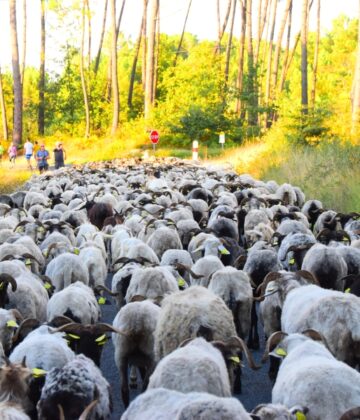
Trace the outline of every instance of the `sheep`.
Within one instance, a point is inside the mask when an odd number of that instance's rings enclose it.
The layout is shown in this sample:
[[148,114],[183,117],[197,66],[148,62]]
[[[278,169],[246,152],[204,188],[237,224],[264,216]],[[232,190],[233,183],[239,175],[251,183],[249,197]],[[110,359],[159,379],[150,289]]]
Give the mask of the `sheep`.
[[94,246],[89,246],[85,242],[80,250],[79,257],[84,265],[87,267],[89,276],[89,286],[94,287],[101,285],[105,286],[105,282],[107,275],[107,266],[102,253],[98,247]]
[[164,419],[173,418],[180,420],[193,420],[197,419],[204,420],[217,420],[220,418],[223,420],[249,420],[252,418],[246,412],[240,401],[234,398],[221,398],[205,393],[194,392],[185,394],[180,392],[163,388],[157,388],[149,390],[145,393],[137,397],[130,405],[123,415],[122,420]]
[[172,266],[176,268],[180,276],[185,280],[188,285],[190,285],[190,281],[189,270],[187,270],[187,267],[191,267],[193,265],[193,261],[189,252],[185,250],[166,250],[162,256],[160,264],[162,266]]
[[159,260],[156,254],[153,249],[138,238],[127,238],[122,241],[120,248],[118,252],[118,256],[115,261],[113,255],[113,266],[116,272],[116,265],[124,258],[136,260],[136,259],[140,260],[142,259],[154,264],[159,264]]
[[178,233],[174,230],[167,227],[160,227],[154,231],[148,239],[146,243],[153,249],[159,260],[160,260],[164,252],[169,249],[182,249],[182,244]]
[[282,309],[281,322],[282,330],[288,333],[300,332],[306,329],[311,328],[317,330],[324,336],[331,351],[338,359],[347,363],[351,366],[356,366],[360,361],[359,345],[360,341],[360,327],[359,323],[360,315],[360,299],[352,294],[329,290],[321,288],[315,285],[308,285],[290,291],[287,295]]
[[88,417],[89,420],[94,420],[99,418],[106,419],[110,418],[112,410],[112,404],[110,390],[110,386],[103,376],[101,372],[90,359],[82,355],[78,355],[71,361],[61,368],[54,368],[47,374],[44,386],[41,392],[41,396],[37,406],[39,417],[45,420],[52,420],[58,418],[58,404],[60,404],[64,412],[65,418],[77,418],[92,401],[96,398],[98,402]]
[[88,270],[86,266],[82,261],[78,255],[72,254],[67,252],[60,255],[55,258],[47,265],[45,274],[52,280],[54,286],[56,291],[61,290],[72,283],[79,281],[83,282],[85,285],[89,285],[89,275]]
[[249,278],[245,272],[239,271],[232,267],[226,267],[215,272],[211,277],[208,287],[208,289],[218,296],[222,298],[228,307],[232,312],[238,336],[244,339],[247,337],[249,332],[251,319],[251,310],[253,299],[253,294]]
[[[360,405],[360,373],[340,361],[336,360],[327,348],[319,341],[314,341],[310,338],[302,334],[291,334],[284,337],[283,333],[278,332],[271,337],[268,344],[271,354],[282,359],[278,375],[272,391],[272,403],[284,405],[290,407],[300,403],[308,408],[307,419],[314,420],[326,419],[331,420],[338,420],[343,413],[350,409]],[[314,336],[315,331],[309,331],[310,336]]]
[[167,293],[173,293],[178,291],[178,284],[174,276],[167,270],[163,267],[156,267],[152,268],[140,268],[135,270],[132,276],[125,298],[126,302],[131,302],[134,297],[139,296],[149,299],[155,299],[153,300],[162,299]]
[[20,404],[13,403],[7,402],[1,402],[0,405],[0,416],[2,420],[30,420],[30,418],[23,410],[23,409]]
[[340,256],[335,248],[325,246],[321,244],[316,244],[309,249],[304,258],[301,269],[304,270],[310,271],[318,281],[320,285],[325,288],[338,290],[342,291],[344,287],[344,283],[341,279],[347,275],[347,266],[345,260]]
[[2,346],[4,352],[8,355],[13,345],[13,340],[15,331],[18,326],[17,321],[23,320],[23,318],[19,311],[15,309],[5,310],[7,309],[0,309],[0,342]]
[[206,392],[221,397],[230,397],[231,393],[229,377],[223,357],[220,351],[200,337],[193,340],[187,345],[172,352],[163,358],[156,367],[150,378],[148,389],[157,388],[166,388],[186,393],[189,392]]
[[224,266],[220,259],[216,256],[211,255],[198,259],[192,267],[192,272],[190,275],[190,281],[191,285],[199,285],[204,287],[208,286],[211,275],[220,269],[224,268]]
[[140,302],[135,302],[125,305],[117,314],[113,322],[113,327],[126,332],[126,334],[112,334],[112,339],[115,350],[114,356],[116,364],[119,370],[121,379],[121,394],[123,402],[126,408],[129,404],[128,369],[129,365],[139,367],[143,381],[143,391],[147,386],[149,377],[153,371],[155,366],[154,345],[154,336],[153,336],[161,309],[153,303],[147,300]]
[[294,233],[289,233],[281,242],[278,252],[278,256],[281,264],[283,268],[289,271],[296,271],[301,269],[304,258],[307,252],[316,242],[316,240],[313,234],[309,234],[298,232]]
[[308,411],[307,407],[305,407],[298,405],[294,406],[289,409],[283,405],[279,404],[260,404],[252,410],[251,415],[253,419],[262,420],[292,420],[305,419]]
[[50,322],[57,316],[65,316],[70,318],[74,321],[84,324],[92,324],[97,322],[100,317],[100,309],[92,289],[81,282],[77,281],[56,293],[51,297],[47,305],[47,321]]

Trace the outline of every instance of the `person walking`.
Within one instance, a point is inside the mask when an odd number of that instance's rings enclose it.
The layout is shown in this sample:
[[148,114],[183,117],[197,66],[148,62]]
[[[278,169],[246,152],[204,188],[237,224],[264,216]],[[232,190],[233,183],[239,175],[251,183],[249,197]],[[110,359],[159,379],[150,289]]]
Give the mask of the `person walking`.
[[49,158],[49,152],[45,149],[45,145],[43,144],[41,144],[40,149],[36,154],[36,158],[39,171],[40,174],[44,171],[48,170],[49,166],[47,161]]
[[58,169],[65,166],[64,160],[66,159],[66,153],[61,142],[57,142],[56,145],[55,149],[53,151],[54,153],[55,169]]
[[31,163],[31,159],[33,155],[33,151],[34,147],[32,143],[31,144],[30,139],[27,139],[24,145],[25,158],[26,158],[28,169],[33,170]]
[[8,151],[9,160],[12,168],[13,166],[14,168],[16,158],[17,156],[17,148],[15,144],[16,143],[12,143],[9,148]]

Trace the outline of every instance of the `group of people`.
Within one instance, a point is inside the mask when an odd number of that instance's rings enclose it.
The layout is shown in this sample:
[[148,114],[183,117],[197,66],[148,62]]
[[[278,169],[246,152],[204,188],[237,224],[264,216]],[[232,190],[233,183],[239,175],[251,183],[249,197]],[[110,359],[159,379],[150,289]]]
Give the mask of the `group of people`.
[[[36,160],[38,171],[41,173],[49,169],[48,161],[50,158],[50,154],[48,150],[46,150],[44,143],[39,146],[37,141],[33,144],[28,138],[24,144],[24,149],[25,157],[29,169],[33,170],[31,162],[32,156]],[[61,142],[57,142],[55,147],[53,151],[54,156],[55,170],[65,166],[66,153]],[[16,146],[13,142],[9,147],[8,152],[9,160],[12,168],[14,166],[18,151]],[[3,146],[0,143],[0,156],[2,157],[4,150]]]

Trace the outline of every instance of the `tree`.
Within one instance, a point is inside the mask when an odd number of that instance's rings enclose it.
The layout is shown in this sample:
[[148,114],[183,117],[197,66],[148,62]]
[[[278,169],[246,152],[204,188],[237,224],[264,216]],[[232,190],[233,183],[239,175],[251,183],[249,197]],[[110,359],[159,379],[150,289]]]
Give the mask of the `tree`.
[[85,27],[85,18],[88,0],[83,0],[82,11],[81,35],[81,41],[80,64],[80,72],[82,89],[83,95],[86,120],[85,137],[88,138],[90,134],[90,118],[89,103],[87,90],[87,86],[85,77],[84,54]]
[[221,41],[225,31],[228,21],[230,13],[231,7],[231,1],[233,0],[228,0],[227,7],[223,24],[221,27],[220,12],[220,0],[217,0],[217,11],[218,31],[218,42],[215,48],[215,53],[221,52]]
[[19,59],[18,40],[17,31],[16,8],[16,0],[9,0],[10,22],[10,31],[11,43],[12,57],[13,79],[14,106],[13,125],[13,141],[16,145],[20,145],[22,141],[22,113],[23,101],[22,88],[20,68]]
[[258,7],[258,29],[256,47],[254,55],[254,64],[256,65],[258,60],[260,45],[265,25],[267,18],[268,8],[269,4],[269,0],[265,0],[264,6],[262,8],[262,0],[259,0]]
[[148,118],[150,116],[150,112],[153,105],[154,92],[155,86],[154,87],[155,67],[155,50],[156,28],[156,22],[158,11],[159,4],[159,0],[151,0],[150,19],[148,27],[148,43],[147,47],[146,68],[145,98],[145,103],[144,110],[145,118]]
[[39,93],[38,121],[38,131],[39,135],[44,135],[45,129],[45,4],[44,0],[40,0],[41,12],[41,18],[40,22],[41,28],[41,37],[40,60],[39,83],[38,85]]
[[26,40],[27,32],[27,15],[26,0],[23,0],[23,31],[22,46],[22,50],[21,71],[21,82],[23,86],[24,80],[24,75],[26,59],[26,55],[27,39]]
[[183,40],[186,26],[187,20],[189,15],[190,9],[192,2],[192,0],[189,0],[188,7],[181,35],[178,46],[175,56],[173,64],[173,67],[176,67],[177,58],[181,50]]
[[239,0],[240,4],[241,18],[241,33],[239,43],[239,56],[238,69],[236,83],[236,89],[238,90],[238,94],[236,102],[236,113],[238,117],[240,117],[241,111],[241,101],[240,96],[242,92],[243,86],[243,81],[244,59],[245,44],[246,26],[246,4],[245,0]]
[[246,29],[247,47],[248,69],[248,93],[249,101],[248,110],[248,122],[249,126],[256,126],[258,122],[257,111],[258,98],[257,98],[256,75],[256,69],[254,65],[254,59],[252,37],[252,0],[246,0]]
[[308,23],[308,6],[309,8],[308,0],[303,0],[302,8],[301,29],[301,96],[302,112],[307,115],[308,109],[308,81],[307,62],[308,64],[307,55],[307,45]]
[[108,0],[105,0],[104,4],[104,8],[101,33],[100,38],[98,50],[96,57],[94,68],[94,73],[96,74],[98,70],[100,62],[101,54],[102,47],[104,38],[106,23],[107,12]]
[[320,37],[320,16],[321,4],[321,0],[317,0],[317,18],[316,33],[315,50],[314,54],[313,73],[312,87],[311,94],[311,104],[313,108],[315,105],[316,86],[317,80],[317,75],[318,57],[319,53]]
[[111,22],[112,35],[111,50],[112,88],[113,110],[113,118],[112,122],[111,135],[115,134],[118,127],[119,119],[120,106],[119,95],[118,81],[117,64],[117,39],[116,16],[116,6],[115,4],[116,0],[110,0]]
[[359,130],[360,118],[360,0],[359,3],[359,8],[358,31],[358,40],[357,51],[354,80],[353,83],[353,88],[351,98],[352,96],[352,134],[357,134]]
[[229,74],[230,58],[232,46],[232,42],[234,23],[235,19],[236,7],[236,1],[238,0],[232,0],[231,16],[230,21],[230,28],[227,46],[226,51],[225,72],[225,85],[227,85],[228,81]]
[[3,136],[4,140],[8,140],[8,129],[7,122],[6,109],[4,97],[3,88],[2,78],[1,67],[0,70],[0,103],[2,116]]

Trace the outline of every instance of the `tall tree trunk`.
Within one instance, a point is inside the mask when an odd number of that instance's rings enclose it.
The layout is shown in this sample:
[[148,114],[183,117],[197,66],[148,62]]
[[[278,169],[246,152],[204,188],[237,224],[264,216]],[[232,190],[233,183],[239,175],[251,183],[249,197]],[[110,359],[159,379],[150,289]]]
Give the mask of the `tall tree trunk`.
[[21,70],[21,82],[22,86],[24,82],[24,76],[26,61],[26,57],[27,37],[27,15],[26,0],[23,0],[23,30],[22,45],[22,49]]
[[88,26],[87,24],[88,40],[88,63],[87,68],[90,69],[91,63],[91,44],[92,38],[91,19],[91,13],[90,9],[89,0],[86,0],[86,12],[87,20]]
[[258,104],[256,81],[256,70],[254,64],[254,60],[252,38],[252,0],[246,0],[246,34],[247,42],[248,64],[248,93],[249,99],[248,122],[249,126],[256,126],[258,121],[257,120],[257,102]]
[[[112,37],[111,50],[111,56],[112,78],[112,85],[113,111],[113,118],[111,131],[111,135],[115,134],[118,127],[119,119],[120,106],[119,97],[118,78],[117,71],[117,39],[116,16],[116,6],[115,4],[116,0],[110,0],[111,20]],[[125,1],[124,0],[123,5]]]
[[173,64],[173,67],[176,67],[178,55],[179,55],[181,49],[185,31],[187,21],[189,14],[192,1],[193,0],[189,0],[188,7],[184,23],[183,27],[182,32],[178,46],[175,56]]
[[258,61],[259,54],[262,37],[265,26],[267,19],[268,8],[269,4],[269,0],[265,0],[263,7],[262,6],[262,0],[259,0],[258,15],[258,29],[256,47],[254,55],[254,64],[256,65]]
[[94,73],[97,74],[100,62],[101,54],[102,47],[104,38],[106,23],[107,12],[108,0],[105,0],[104,5],[104,10],[101,31],[100,40],[98,50],[96,57],[94,69]]
[[220,11],[220,7],[219,0],[217,0],[217,10],[218,30],[218,42],[215,48],[215,53],[221,52],[221,44],[222,38],[225,32],[226,27],[228,22],[231,8],[231,1],[233,0],[228,0],[227,7],[223,24],[221,27]]
[[[107,81],[107,98],[110,102],[111,97],[112,77],[112,68],[113,68],[111,60],[112,60],[112,54],[110,50],[110,60],[108,68]],[[126,0],[123,0],[123,1],[116,26],[116,42],[117,42],[123,13]]]
[[287,36],[285,49],[284,53],[282,70],[280,80],[280,85],[279,89],[280,93],[282,91],[286,76],[287,66],[289,55],[291,36],[292,15],[292,2],[290,7],[288,20],[287,31]]
[[[265,40],[264,47],[262,53],[262,57],[260,65],[261,66],[260,71],[261,75],[263,73],[262,69],[267,55],[267,49],[268,43],[267,41],[269,36],[270,20],[272,2],[276,0],[269,0],[267,11],[267,14],[265,18],[265,23],[264,27],[265,35]],[[260,50],[259,53],[260,55]]]
[[351,130],[353,135],[357,135],[360,130],[359,124],[360,126],[360,0],[359,0],[358,33],[358,37],[357,54],[355,70],[354,78],[353,87],[351,98],[352,102],[352,123]]
[[307,56],[307,45],[308,23],[308,0],[303,0],[302,8],[301,31],[301,96],[302,112],[307,115],[308,111],[308,82],[307,61],[308,63]]
[[292,0],[286,0],[286,3],[284,11],[278,32],[278,35],[275,49],[274,58],[274,62],[272,75],[272,79],[273,93],[271,96],[272,100],[274,98],[276,91],[277,84],[278,72],[280,57],[281,48],[283,36],[285,29],[286,22],[288,19],[290,9],[292,4]]
[[135,52],[132,67],[129,86],[128,101],[128,106],[131,110],[132,106],[132,103],[133,91],[135,79],[137,63],[139,55],[141,44],[143,34],[143,30],[146,20],[146,8],[147,0],[145,0],[144,5],[143,15],[142,19],[139,33],[137,41],[135,48]]
[[241,16],[241,32],[239,44],[239,57],[238,70],[236,82],[236,88],[238,92],[238,96],[236,102],[236,113],[239,118],[241,114],[241,99],[240,95],[242,94],[243,84],[244,57],[245,46],[246,30],[246,4],[245,0],[239,0],[240,4]]
[[154,88],[155,62],[155,49],[156,27],[156,22],[157,14],[158,10],[159,0],[151,0],[150,20],[148,27],[148,38],[146,66],[146,78],[145,101],[144,112],[145,118],[149,117],[153,103],[152,100],[154,95],[153,92]]
[[39,97],[38,120],[38,133],[43,136],[45,132],[45,0],[40,0],[41,10],[41,38],[40,59],[39,82],[38,88],[39,90]]
[[83,93],[84,105],[86,117],[86,122],[85,137],[88,138],[90,134],[90,118],[89,105],[87,89],[86,81],[85,77],[84,58],[84,50],[85,28],[85,18],[87,5],[87,0],[83,0],[82,12],[81,37],[81,45],[80,68],[80,72],[82,89]]
[[156,97],[158,76],[158,63],[160,55],[160,9],[159,0],[158,2],[157,12],[156,27],[156,40],[155,47],[154,68],[154,77],[152,93],[152,105],[154,105]]
[[18,42],[17,31],[16,8],[16,0],[9,0],[10,20],[10,31],[12,54],[13,82],[14,101],[13,132],[13,141],[16,145],[20,145],[22,141],[22,114],[23,98],[21,78],[20,70],[19,57]]
[[0,70],[0,102],[2,117],[3,137],[6,142],[8,139],[8,130],[7,119],[5,102],[3,90],[2,78],[1,67]]
[[313,70],[312,90],[311,91],[311,106],[314,107],[315,105],[316,88],[317,78],[318,56],[319,54],[320,36],[320,20],[321,4],[321,0],[317,0],[317,15],[316,34],[316,38],[314,55]]
[[[271,80],[272,52],[273,54],[273,45],[275,29],[276,13],[278,0],[274,0],[273,4],[272,13],[269,46],[269,51],[268,56],[266,76],[265,95],[265,106],[268,107],[270,98]],[[265,112],[265,126],[268,127],[270,126],[270,121],[268,120],[269,116],[269,112]]]
[[143,26],[142,39],[143,43],[142,54],[142,85],[144,94],[145,96],[146,86],[146,67],[147,47],[147,14],[148,0],[144,0],[144,9],[145,21]]
[[235,18],[236,8],[236,4],[237,0],[232,0],[232,5],[230,23],[230,29],[227,46],[226,51],[225,72],[225,85],[227,85],[229,76],[230,59],[232,46],[232,41],[234,24]]

